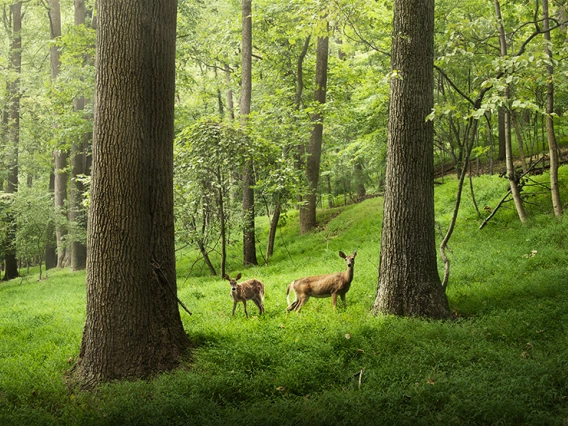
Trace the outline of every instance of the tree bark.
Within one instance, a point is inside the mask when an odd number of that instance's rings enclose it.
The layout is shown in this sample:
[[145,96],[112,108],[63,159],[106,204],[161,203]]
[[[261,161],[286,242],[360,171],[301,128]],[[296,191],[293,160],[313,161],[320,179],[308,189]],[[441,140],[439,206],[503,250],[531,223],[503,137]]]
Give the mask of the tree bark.
[[[317,225],[316,216],[316,211],[317,191],[319,179],[323,132],[323,113],[319,111],[312,115],[311,121],[313,125],[307,150],[306,166],[307,188],[307,193],[305,197],[306,204],[302,204],[299,211],[300,229],[300,233],[305,233],[313,229]],[[316,59],[316,75],[314,99],[317,106],[322,106],[326,103],[327,76],[329,49],[329,36],[318,37]]]
[[[16,193],[18,190],[19,170],[18,165],[20,134],[20,117],[21,83],[20,78],[22,67],[22,40],[21,36],[22,22],[22,2],[16,2],[10,6],[12,25],[11,31],[10,68],[15,74],[15,78],[7,82],[7,91],[9,107],[8,120],[8,139],[11,150],[8,161],[8,175],[6,189],[6,193]],[[3,280],[9,280],[19,276],[16,249],[16,221],[15,217],[11,217],[6,239],[5,262],[5,270]]]
[[[252,83],[252,10],[251,0],[242,0],[242,86],[240,104],[240,115],[241,125],[243,129],[247,129],[251,105]],[[242,171],[242,179],[243,199],[242,203],[243,215],[243,261],[244,265],[257,265],[255,233],[254,182],[254,166],[253,159],[249,159]]]
[[498,111],[498,152],[497,161],[505,161],[506,157],[505,123],[505,112],[504,108],[499,108]]
[[[511,139],[511,113],[509,109],[504,109],[504,126],[506,161],[507,173],[512,195],[519,218],[522,223],[526,223],[526,214],[524,208],[517,177],[514,166]],[[501,55],[504,59],[507,55],[507,48],[505,32],[503,26],[499,0],[494,0],[494,5],[497,19],[499,23],[499,28],[500,34],[499,36]],[[504,95],[507,100],[509,99],[509,89],[507,85]]]
[[448,301],[437,270],[434,218],[434,192],[433,123],[426,118],[433,108],[434,0],[394,0],[394,8],[390,100],[383,224],[377,293],[372,312],[408,316],[444,318],[450,316]]
[[[58,261],[56,266],[61,267],[68,266],[70,259],[70,251],[67,246],[67,234],[68,236],[67,221],[68,216],[67,209],[67,196],[68,174],[67,169],[68,153],[64,150],[56,148],[53,153],[54,163],[55,185],[54,194],[55,210],[56,216],[59,216],[55,223],[56,230],[57,252]],[[50,26],[50,38],[52,43],[50,49],[50,62],[51,81],[54,85],[60,72],[60,50],[56,43],[57,39],[62,36],[61,25],[60,0],[49,0],[48,5],[48,15]]]
[[[78,140],[73,142],[71,149],[71,182],[70,186],[69,219],[71,225],[74,229],[71,240],[71,269],[74,271],[83,270],[86,266],[86,245],[77,237],[77,233],[86,229],[87,212],[82,203],[85,190],[84,186],[78,176],[87,174],[86,155],[87,144],[90,138],[90,134],[85,134]],[[86,13],[84,0],[74,0],[75,11],[74,16],[74,25],[79,26],[85,24]],[[73,106],[74,110],[78,112],[83,111],[86,103],[83,96],[79,96],[74,99]],[[85,57],[85,62],[89,59]]]
[[175,73],[176,0],[153,1],[147,0],[98,0],[98,30],[96,50],[95,111],[91,204],[88,227],[87,288],[87,313],[80,353],[74,370],[75,378],[87,388],[105,381],[129,378],[143,378],[177,367],[189,348],[189,340],[184,331],[177,305],[175,263],[173,203],[173,152]]
[[266,251],[266,261],[273,255],[274,251],[275,241],[277,229],[279,221],[281,214],[281,207],[280,196],[281,195],[277,194],[272,218],[270,222],[270,226]]
[[546,131],[549,148],[550,170],[550,177],[551,193],[553,208],[556,217],[561,218],[563,214],[563,210],[559,191],[558,174],[559,163],[558,156],[558,146],[556,141],[553,118],[554,108],[554,76],[553,57],[551,47],[551,42],[549,22],[549,11],[548,0],[542,0],[543,10],[543,28],[546,45],[545,49],[549,60],[547,67],[548,80],[547,87],[546,114]]

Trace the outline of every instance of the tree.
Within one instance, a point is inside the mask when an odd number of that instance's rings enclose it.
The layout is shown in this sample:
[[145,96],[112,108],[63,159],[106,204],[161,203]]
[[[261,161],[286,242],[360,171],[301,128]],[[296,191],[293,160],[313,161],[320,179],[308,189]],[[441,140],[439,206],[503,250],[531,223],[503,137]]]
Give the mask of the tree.
[[[251,108],[252,80],[252,15],[251,0],[242,0],[242,65],[240,111],[241,126],[246,129]],[[254,186],[253,160],[250,159],[242,171],[243,199],[242,203],[243,207],[243,251],[244,265],[257,265],[255,231]]]
[[[83,231],[86,224],[86,212],[82,203],[85,190],[81,177],[87,173],[87,154],[86,156],[87,143],[90,138],[90,134],[86,132],[77,137],[79,138],[72,143],[71,150],[71,178],[69,204],[69,219],[73,230],[71,233],[71,267],[74,271],[86,269],[86,246],[82,240],[78,235]],[[84,0],[75,0],[74,17],[74,21],[76,28],[85,25],[86,11]],[[85,96],[77,96],[73,101],[73,105],[74,111],[81,113],[85,108]],[[85,63],[89,59],[86,54],[81,54]]]
[[96,46],[95,112],[91,198],[88,232],[87,282],[87,312],[80,352],[74,371],[74,378],[85,386],[94,386],[100,382],[118,379],[145,377],[177,367],[189,347],[189,340],[184,331],[177,305],[175,263],[173,205],[173,136],[175,76],[176,1],[98,0],[98,32]]
[[[504,131],[507,174],[509,181],[511,192],[520,221],[524,223],[527,221],[521,194],[521,188],[519,187],[518,180],[514,165],[511,138],[511,111],[508,109],[504,109]],[[506,37],[502,21],[502,18],[499,0],[494,0],[494,2],[496,17],[499,23],[499,30],[500,34],[499,39],[501,56],[504,60],[507,56],[507,44]],[[509,84],[507,82],[504,91],[504,97],[506,102],[509,102],[510,94]]]
[[[68,265],[70,258],[70,251],[67,247],[66,243],[68,231],[66,226],[67,218],[66,206],[67,200],[68,170],[67,171],[68,155],[66,148],[58,146],[54,149],[53,155],[54,161],[54,198],[56,215],[60,216],[55,224],[56,228],[57,256],[58,258],[57,267],[64,267]],[[60,72],[61,63],[60,60],[60,49],[56,41],[62,36],[61,23],[61,17],[60,4],[59,0],[49,0],[48,7],[48,15],[50,26],[50,37],[52,42],[50,49],[50,68],[52,85],[55,85]],[[58,126],[54,123],[54,127]]]
[[558,180],[558,169],[559,165],[558,154],[558,147],[555,136],[553,116],[554,110],[554,74],[553,57],[551,47],[551,42],[549,18],[549,11],[548,0],[542,0],[543,10],[543,28],[546,45],[545,50],[549,60],[546,67],[548,76],[547,85],[546,108],[545,106],[546,118],[546,131],[549,147],[550,169],[550,183],[553,208],[556,217],[560,218],[563,214],[563,210],[560,196]]
[[[8,105],[7,124],[7,132],[11,151],[9,156],[8,169],[8,176],[6,188],[6,193],[13,193],[17,192],[19,175],[19,154],[20,132],[20,118],[21,82],[20,78],[22,70],[22,40],[21,35],[23,15],[22,10],[22,2],[18,1],[10,5],[11,31],[10,64],[10,77],[7,84]],[[5,244],[5,264],[6,268],[3,280],[9,280],[19,276],[16,254],[16,222],[13,214],[7,219],[10,223],[7,232],[7,240]]]
[[300,207],[300,232],[303,233],[310,231],[316,226],[316,211],[317,191],[319,179],[322,147],[323,131],[323,113],[320,108],[326,103],[327,83],[328,60],[329,52],[329,38],[326,34],[325,36],[318,37],[317,45],[316,64],[316,83],[315,87],[314,98],[316,105],[316,111],[312,116],[313,127],[310,136],[310,140],[306,150],[306,176],[308,185],[306,197],[307,204]]
[[433,123],[426,119],[433,106],[434,0],[395,0],[394,6],[389,124],[384,210],[378,285],[373,312],[409,316],[444,318],[449,316],[448,301],[437,271],[434,218],[433,163]]

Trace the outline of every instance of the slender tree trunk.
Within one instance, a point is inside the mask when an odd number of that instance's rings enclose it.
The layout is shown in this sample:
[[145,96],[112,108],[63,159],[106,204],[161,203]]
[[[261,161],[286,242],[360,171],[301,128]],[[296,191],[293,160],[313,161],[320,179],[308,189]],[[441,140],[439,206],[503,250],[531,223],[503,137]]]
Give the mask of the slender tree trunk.
[[276,235],[278,225],[281,214],[281,207],[280,198],[277,194],[276,198],[274,210],[272,218],[270,224],[268,240],[266,252],[266,258],[267,260],[273,255]]
[[505,124],[505,112],[504,108],[499,108],[498,111],[498,152],[497,161],[506,161],[506,142],[505,131],[506,133]]
[[514,113],[512,115],[512,121],[515,132],[517,139],[519,150],[519,154],[521,161],[523,173],[527,171],[526,157],[525,156],[524,149],[523,138],[520,127],[518,118],[518,114]]
[[[524,208],[513,160],[512,146],[511,141],[511,114],[509,110],[505,108],[504,113],[504,121],[505,126],[504,131],[505,137],[506,161],[507,173],[510,185],[512,195],[519,218],[522,223],[526,223],[526,214]],[[494,0],[496,16],[499,22],[500,37],[499,38],[500,42],[501,56],[506,58],[507,54],[507,48],[505,32],[503,26],[499,0]],[[507,101],[509,98],[509,88],[507,86],[504,94]]]
[[559,163],[558,156],[558,146],[556,141],[553,118],[554,108],[554,76],[553,57],[551,47],[551,41],[549,23],[549,11],[548,0],[542,0],[543,10],[543,28],[546,45],[546,53],[549,59],[547,66],[548,81],[547,88],[546,113],[546,130],[549,148],[550,168],[550,177],[551,193],[553,208],[556,217],[560,218],[563,214],[563,210],[559,191],[558,174]]
[[233,92],[231,88],[231,74],[230,69],[228,64],[224,64],[224,71],[227,87],[227,95],[226,93],[227,101],[227,108],[229,115],[230,119],[233,120],[235,119],[234,105],[233,96]]
[[[20,79],[22,67],[22,40],[21,36],[22,22],[22,2],[16,2],[10,6],[12,25],[11,31],[10,68],[14,73],[15,77],[7,83],[7,91],[9,107],[8,120],[8,139],[11,150],[8,161],[8,175],[6,189],[6,193],[15,193],[18,191],[19,171],[18,165],[20,136],[20,119],[21,81]],[[6,241],[5,260],[5,271],[3,280],[9,280],[19,276],[16,252],[16,221],[15,217],[10,217]]]
[[434,10],[434,0],[394,0],[392,56],[391,67],[399,74],[391,79],[384,209],[377,294],[372,312],[409,316],[445,318],[450,314],[446,295],[438,274],[436,257],[434,211],[434,169],[433,148],[434,142],[433,123],[426,119],[433,106]]
[[104,381],[149,377],[159,372],[175,368],[189,348],[189,342],[181,321],[176,290],[173,203],[173,146],[174,126],[176,1],[124,0],[99,0],[95,91],[96,95],[91,202],[88,230],[87,289],[87,312],[80,353],[74,370],[75,378],[85,386],[94,386]]
[[357,201],[363,201],[366,195],[366,191],[363,173],[363,168],[361,164],[360,160],[356,160],[354,167],[354,179],[356,184],[357,196]]
[[[71,236],[71,269],[74,271],[86,269],[86,245],[76,235],[86,229],[87,213],[82,204],[85,189],[79,177],[87,174],[86,159],[86,153],[87,143],[90,138],[90,134],[85,134],[78,141],[74,141],[71,148],[71,176],[69,204],[69,220],[73,229]],[[84,25],[86,13],[84,0],[74,0],[75,7],[74,22],[76,26]],[[74,99],[73,106],[75,111],[83,111],[85,106],[85,100],[83,96],[79,96]],[[85,62],[89,59],[85,57]]]
[[[55,223],[52,216],[46,225],[46,236],[45,259],[45,267],[46,271],[53,268],[57,268],[57,248],[55,228]],[[49,193],[53,196],[54,193],[55,177],[51,172],[49,182]]]
[[[68,218],[67,207],[67,196],[68,174],[67,169],[68,153],[64,150],[57,148],[53,151],[54,163],[55,185],[54,197],[56,216],[59,216],[55,223],[58,261],[57,266],[64,267],[68,265],[70,258],[70,251],[67,246],[67,236],[68,232],[66,223]],[[48,4],[49,8],[48,14],[50,26],[50,36],[52,43],[50,50],[50,60],[51,80],[53,85],[55,85],[60,71],[60,50],[56,43],[57,39],[61,37],[61,25],[60,0],[49,0]]]
[[[301,205],[299,213],[300,225],[300,233],[305,233],[316,227],[316,211],[317,191],[319,178],[323,133],[323,112],[317,111],[311,118],[313,125],[307,150],[306,169],[306,175],[308,184],[307,193],[305,197],[306,203]],[[316,60],[316,87],[314,95],[314,100],[318,106],[322,106],[326,103],[328,61],[329,51],[329,36],[318,37]]]
[[[242,0],[242,86],[240,104],[240,116],[242,128],[247,132],[248,123],[251,105],[252,83],[252,10],[251,0]],[[243,211],[243,261],[244,265],[257,265],[255,233],[254,183],[254,159],[249,159],[242,171],[242,176],[243,199],[242,203]]]

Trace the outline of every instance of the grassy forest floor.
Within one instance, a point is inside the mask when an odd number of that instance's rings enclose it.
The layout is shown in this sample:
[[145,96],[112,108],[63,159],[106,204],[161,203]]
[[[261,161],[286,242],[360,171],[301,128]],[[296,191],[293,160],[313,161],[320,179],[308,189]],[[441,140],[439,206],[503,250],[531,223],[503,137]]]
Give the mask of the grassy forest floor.
[[[320,230],[299,237],[297,212],[289,212],[278,232],[275,255],[267,265],[242,270],[239,243],[231,245],[228,272],[232,276],[243,272],[243,279],[257,277],[266,284],[266,314],[259,318],[255,305],[250,306],[251,319],[245,318],[241,304],[232,318],[228,283],[210,275],[193,250],[178,252],[178,295],[194,315],[181,311],[184,326],[195,345],[190,362],[182,368],[151,380],[108,384],[91,393],[67,389],[64,377],[78,354],[85,315],[85,275],[64,270],[49,271],[49,278],[39,282],[37,273],[0,285],[0,425],[9,425],[495,425],[568,425],[568,221],[553,218],[549,192],[542,185],[526,186],[528,223],[521,226],[511,203],[505,204],[482,230],[469,190],[465,190],[463,204],[450,247],[451,272],[448,295],[455,320],[437,321],[370,315],[377,283],[382,203],[380,198],[319,212]],[[330,299],[310,299],[300,314],[286,312],[285,286],[294,278],[345,269],[337,251],[358,251],[353,284],[347,296],[347,309],[332,310]],[[495,206],[507,190],[507,179],[483,175],[472,180],[478,206]],[[446,178],[436,189],[436,219],[443,230],[449,222],[455,198],[456,179]],[[258,221],[259,253],[264,250],[268,223],[265,218]],[[562,199],[568,201],[568,166],[561,167]],[[534,176],[535,181],[547,183],[548,175]]]

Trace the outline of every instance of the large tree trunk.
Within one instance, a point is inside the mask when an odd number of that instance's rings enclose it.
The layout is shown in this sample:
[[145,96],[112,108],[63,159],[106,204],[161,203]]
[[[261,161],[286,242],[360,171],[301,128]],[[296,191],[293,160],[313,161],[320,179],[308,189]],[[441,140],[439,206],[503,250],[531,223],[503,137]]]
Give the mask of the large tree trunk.
[[[316,227],[316,211],[317,191],[319,179],[323,132],[323,113],[319,112],[313,114],[312,119],[313,125],[307,150],[306,167],[306,175],[308,184],[307,193],[305,197],[306,203],[300,206],[299,216],[300,224],[300,233],[305,233]],[[318,37],[316,60],[316,87],[314,95],[314,99],[317,104],[323,105],[326,101],[327,77],[329,46],[329,37]]]
[[[252,82],[252,11],[251,0],[242,0],[242,86],[240,104],[240,114],[241,124],[246,134],[251,106]],[[244,265],[257,265],[255,238],[255,221],[254,194],[253,185],[254,187],[253,159],[249,159],[243,168],[242,175],[242,180],[243,198],[242,202],[243,214],[243,253]]]
[[558,148],[555,136],[553,116],[554,108],[554,71],[552,53],[550,46],[551,42],[549,23],[549,13],[548,0],[542,0],[543,6],[543,26],[544,36],[546,43],[546,53],[550,60],[547,65],[548,82],[547,87],[546,114],[546,130],[549,148],[550,170],[550,174],[551,194],[554,213],[558,218],[562,217],[563,211],[559,190],[558,177],[558,169],[559,165],[558,156]]
[[189,347],[189,340],[184,331],[177,305],[175,263],[173,206],[173,133],[175,78],[176,1],[98,0],[98,26],[95,92],[96,96],[91,201],[88,229],[87,287],[87,313],[80,353],[74,372],[77,380],[85,386],[93,386],[101,382],[117,379],[146,377],[176,367]]
[[[20,79],[22,63],[22,55],[21,51],[22,47],[21,31],[22,25],[22,2],[16,2],[10,6],[12,25],[10,60],[10,65],[11,69],[15,74],[15,78],[7,83],[7,91],[9,107],[8,122],[8,139],[11,151],[8,160],[8,176],[6,188],[6,193],[15,193],[18,189],[18,185],[19,171],[18,166],[20,131],[20,101],[21,97],[20,88]],[[18,269],[18,264],[16,254],[16,220],[13,216],[10,221],[6,239],[5,262],[5,271],[3,280],[9,280],[19,276]]]
[[378,285],[373,312],[409,316],[444,318],[449,316],[449,307],[445,292],[438,275],[435,242],[433,178],[434,174],[433,153],[433,123],[426,119],[433,106],[433,60],[434,0],[394,0],[394,10],[392,55],[392,70],[398,72],[391,80],[385,194]]
[[[504,126],[506,161],[507,173],[509,181],[511,192],[519,218],[522,223],[526,223],[526,217],[517,177],[513,161],[512,145],[511,140],[511,113],[509,109],[504,109]],[[507,55],[507,47],[505,31],[503,26],[499,0],[494,0],[494,5],[497,19],[499,23],[500,36],[499,37],[501,55],[504,59]],[[505,98],[509,100],[509,88],[506,86],[504,94]]]

